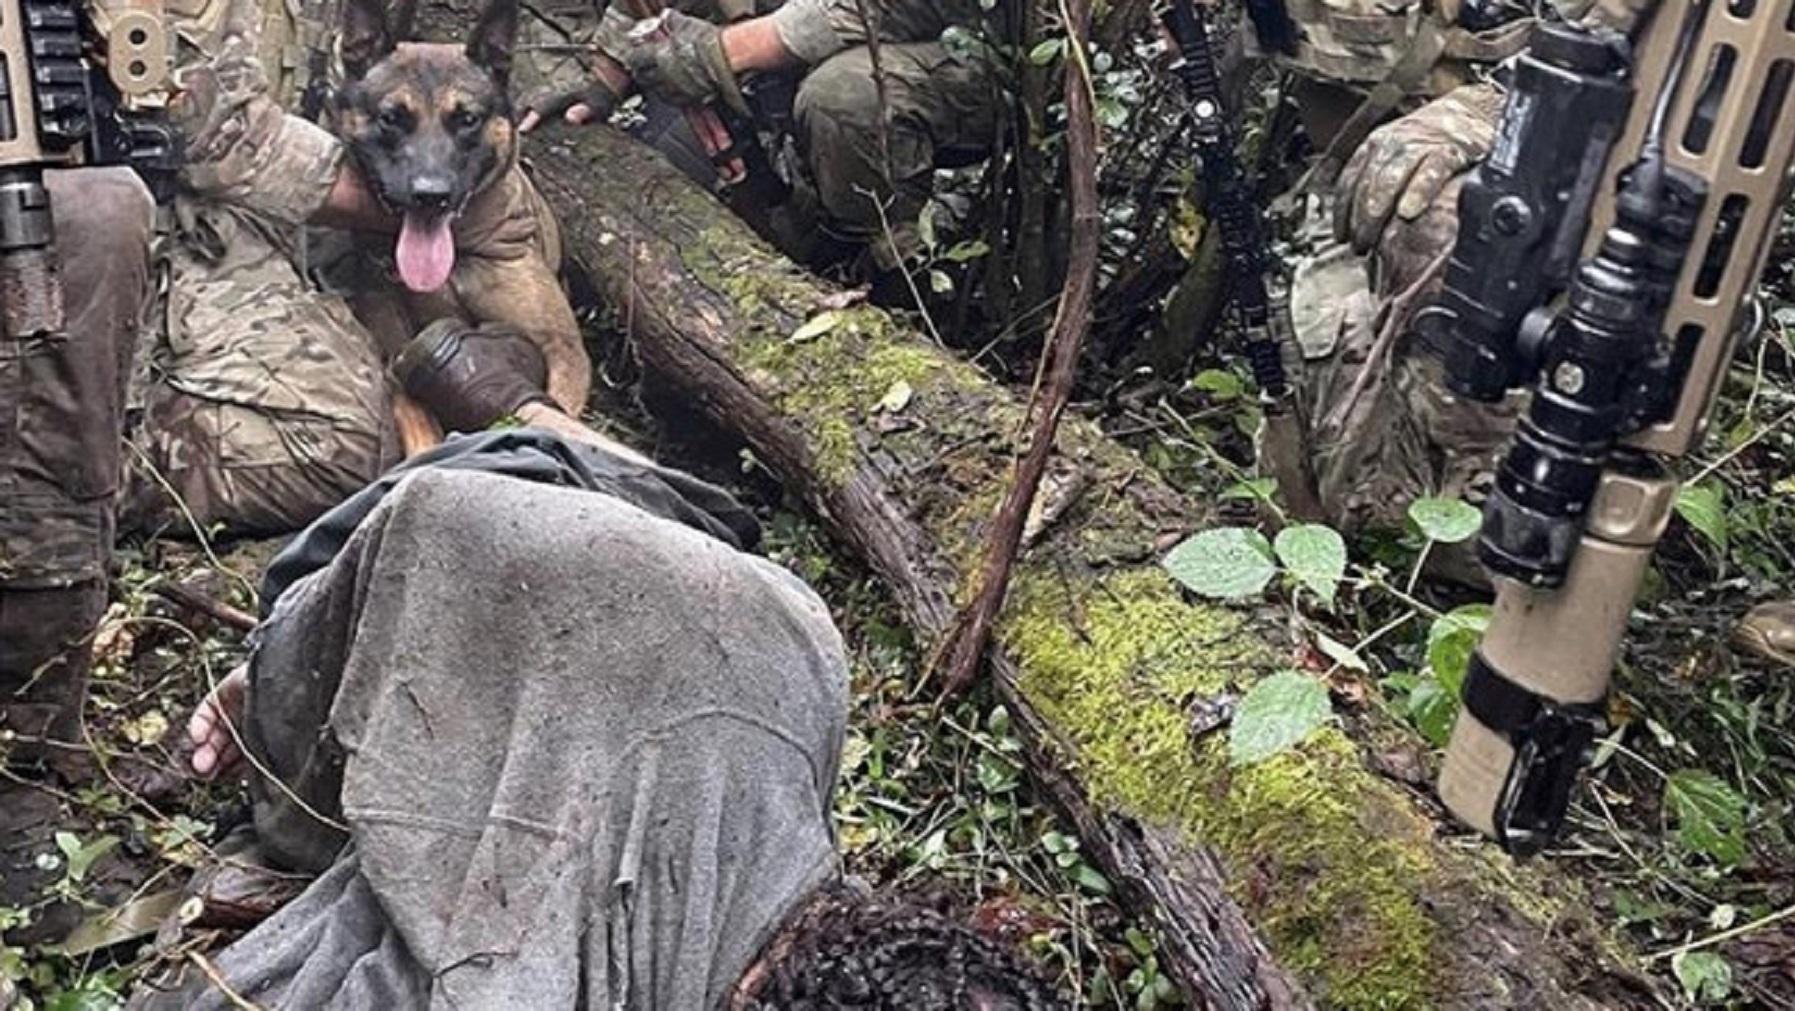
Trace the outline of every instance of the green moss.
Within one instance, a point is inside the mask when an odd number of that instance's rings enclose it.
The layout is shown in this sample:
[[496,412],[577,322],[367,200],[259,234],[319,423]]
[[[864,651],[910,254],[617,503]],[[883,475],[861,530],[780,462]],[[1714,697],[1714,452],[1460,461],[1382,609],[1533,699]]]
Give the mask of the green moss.
[[1238,612],[1185,601],[1163,573],[1137,570],[1105,577],[1076,594],[1036,572],[1019,576],[1000,633],[1021,664],[1024,693],[1076,743],[1082,778],[1096,799],[1149,822],[1177,826],[1224,857],[1233,896],[1259,926],[1281,962],[1307,979],[1327,1005],[1348,1008],[1424,1007],[1431,991],[1435,926],[1423,901],[1434,867],[1426,829],[1390,789],[1366,772],[1351,741],[1335,730],[1322,731],[1299,749],[1244,769],[1229,769],[1222,729],[1192,739],[1189,702],[1246,686],[1274,665],[1261,636]]
[[833,485],[850,478],[857,461],[856,429],[897,382],[910,383],[918,399],[927,398],[930,379],[952,368],[938,353],[892,338],[890,317],[872,306],[840,310],[838,320],[830,330],[806,340],[793,341],[788,334],[762,340],[747,350],[746,361],[750,368],[764,374],[779,409],[804,425],[815,451],[819,476]]

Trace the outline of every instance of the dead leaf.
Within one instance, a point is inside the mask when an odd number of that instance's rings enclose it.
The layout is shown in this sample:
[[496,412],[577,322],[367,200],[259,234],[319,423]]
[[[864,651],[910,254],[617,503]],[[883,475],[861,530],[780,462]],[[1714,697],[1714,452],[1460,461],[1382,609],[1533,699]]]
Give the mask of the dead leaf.
[[871,286],[862,286],[831,293],[818,300],[818,308],[826,310],[843,310],[864,303],[870,295]]
[[839,310],[827,310],[811,318],[791,334],[786,343],[802,343],[816,338],[834,329],[840,323],[842,316]]
[[895,414],[904,410],[910,403],[914,395],[914,390],[908,382],[900,379],[894,382],[876,406],[877,410]]

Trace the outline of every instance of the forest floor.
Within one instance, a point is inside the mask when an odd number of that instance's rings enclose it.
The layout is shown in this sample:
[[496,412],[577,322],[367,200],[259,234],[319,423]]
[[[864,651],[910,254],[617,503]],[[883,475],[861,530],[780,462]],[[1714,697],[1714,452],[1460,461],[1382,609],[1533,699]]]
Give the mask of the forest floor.
[[[1795,673],[1746,664],[1726,643],[1732,620],[1754,602],[1795,590],[1795,354],[1778,320],[1756,353],[1742,359],[1687,500],[1638,610],[1618,684],[1620,730],[1602,747],[1597,771],[1576,798],[1570,832],[1545,859],[1571,866],[1590,885],[1601,915],[1636,947],[1644,970],[1660,978],[1667,1005],[1795,1008]],[[654,439],[632,399],[618,398],[611,413],[634,421],[619,435],[740,491],[767,523],[767,553],[814,584],[831,604],[853,652],[853,705],[837,807],[841,845],[854,874],[931,900],[1031,952],[1083,1006],[1150,1010],[1184,1003],[1158,968],[1153,944],[1110,899],[1109,885],[1026,783],[1006,713],[979,692],[941,713],[915,691],[918,651],[879,584],[789,504],[751,458],[707,443]],[[68,794],[58,895],[90,904],[90,921],[65,950],[0,948],[0,998],[9,982],[41,1009],[114,1008],[136,980],[231,940],[216,931],[155,932],[177,907],[180,886],[213,846],[247,817],[247,797],[238,787],[197,785],[181,776],[185,719],[199,697],[245,655],[242,634],[157,592],[174,584],[253,613],[255,584],[270,545],[209,546],[167,536],[128,546],[114,604],[99,634],[86,729],[100,762],[91,783]],[[1353,542],[1354,580],[1331,609],[1280,597],[1308,665],[1325,674],[1341,710],[1378,706],[1409,718],[1417,734],[1370,758],[1376,768],[1425,796],[1451,709],[1439,690],[1462,638],[1444,618],[1476,595],[1410,579],[1427,542],[1413,530]],[[1240,481],[1251,410],[1238,385],[1211,373],[1163,397],[1085,404],[1169,477],[1196,489]],[[1232,488],[1242,522],[1252,522],[1254,487],[1243,480]],[[0,925],[24,914],[0,908]]]

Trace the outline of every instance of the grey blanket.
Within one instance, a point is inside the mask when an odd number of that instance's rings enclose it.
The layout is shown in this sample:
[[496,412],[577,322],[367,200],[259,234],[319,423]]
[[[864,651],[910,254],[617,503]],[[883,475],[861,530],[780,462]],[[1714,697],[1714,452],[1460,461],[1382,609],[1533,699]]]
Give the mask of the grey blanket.
[[[464,470],[422,469],[397,481],[322,568],[299,578],[276,601],[253,662],[249,742],[291,791],[261,787],[256,820],[265,842],[292,862],[328,868],[305,894],[216,958],[229,983],[248,999],[276,1008],[715,1008],[780,921],[837,870],[829,812],[846,712],[845,654],[824,605],[789,572],[704,534],[606,495]],[[138,996],[141,1007],[230,1008],[224,995],[191,978],[184,992]],[[294,797],[348,827],[346,838],[305,812]]]

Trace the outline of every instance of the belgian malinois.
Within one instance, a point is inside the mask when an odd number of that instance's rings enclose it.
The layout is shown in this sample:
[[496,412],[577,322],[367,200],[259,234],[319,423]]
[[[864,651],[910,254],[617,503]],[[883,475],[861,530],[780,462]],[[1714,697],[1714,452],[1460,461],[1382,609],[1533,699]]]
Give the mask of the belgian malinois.
[[[561,408],[578,417],[590,388],[591,368],[573,312],[559,284],[560,236],[551,214],[521,168],[508,91],[512,46],[519,14],[518,0],[490,0],[465,45],[410,41],[413,4],[404,0],[390,11],[384,0],[345,0],[341,49],[345,75],[334,104],[334,125],[378,200],[402,221],[392,257],[403,292],[395,286],[356,300],[356,310],[390,354],[423,325],[438,318],[459,317],[474,322],[501,322],[519,329],[541,349],[548,367],[548,393]],[[457,234],[463,238],[464,254],[457,258]]]

